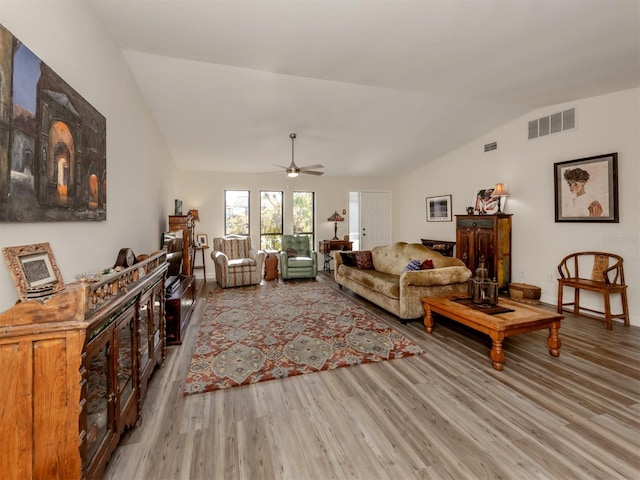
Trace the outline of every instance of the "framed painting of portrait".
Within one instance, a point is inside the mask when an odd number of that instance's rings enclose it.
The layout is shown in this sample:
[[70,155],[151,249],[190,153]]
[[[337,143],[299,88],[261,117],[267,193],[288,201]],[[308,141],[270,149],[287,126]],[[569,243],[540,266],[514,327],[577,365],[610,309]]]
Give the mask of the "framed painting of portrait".
[[473,215],[492,215],[498,213],[499,209],[499,198],[492,197],[494,187],[477,189],[473,201]]
[[610,153],[602,155],[555,163],[554,172],[555,222],[604,222],[619,223],[618,198],[617,153]]

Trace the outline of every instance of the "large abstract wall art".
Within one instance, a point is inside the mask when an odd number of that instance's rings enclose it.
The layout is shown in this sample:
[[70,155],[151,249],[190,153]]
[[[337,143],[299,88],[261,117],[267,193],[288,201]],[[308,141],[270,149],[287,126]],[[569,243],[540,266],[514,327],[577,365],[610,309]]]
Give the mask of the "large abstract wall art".
[[0,25],[0,222],[106,221],[106,119],[10,32]]

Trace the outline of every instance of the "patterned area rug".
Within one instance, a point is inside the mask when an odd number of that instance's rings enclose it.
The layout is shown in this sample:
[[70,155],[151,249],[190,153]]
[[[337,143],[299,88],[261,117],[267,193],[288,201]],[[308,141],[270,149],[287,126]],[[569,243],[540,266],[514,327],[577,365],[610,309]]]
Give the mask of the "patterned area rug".
[[217,289],[209,294],[198,334],[184,391],[184,396],[325,370],[393,359],[425,353],[422,349],[369,312],[356,304],[343,294],[314,281],[297,281],[271,288],[256,286]]

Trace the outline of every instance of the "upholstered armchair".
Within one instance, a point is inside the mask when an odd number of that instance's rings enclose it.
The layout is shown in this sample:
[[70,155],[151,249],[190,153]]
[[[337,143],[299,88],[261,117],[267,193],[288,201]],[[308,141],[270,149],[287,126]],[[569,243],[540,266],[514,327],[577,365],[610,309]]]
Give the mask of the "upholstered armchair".
[[250,237],[235,235],[226,235],[228,236],[214,238],[211,256],[214,262],[216,279],[219,285],[224,288],[247,285],[260,284],[263,277],[266,254],[264,251],[252,248]]
[[282,279],[307,278],[315,278],[317,274],[317,252],[311,249],[309,236],[305,235],[283,235],[282,240],[282,250],[280,253],[280,267]]

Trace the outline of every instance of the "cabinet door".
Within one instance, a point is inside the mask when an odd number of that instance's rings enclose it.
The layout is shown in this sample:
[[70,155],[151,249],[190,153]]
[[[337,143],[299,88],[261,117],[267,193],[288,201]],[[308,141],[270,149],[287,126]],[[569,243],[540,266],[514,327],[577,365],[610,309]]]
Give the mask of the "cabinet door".
[[102,457],[105,450],[109,448],[112,440],[115,436],[113,399],[112,392],[113,379],[112,356],[114,351],[113,344],[113,326],[103,331],[89,342],[86,348],[85,366],[86,376],[86,411],[85,460],[89,472],[94,471],[93,459]]
[[492,277],[497,276],[497,271],[495,263],[495,236],[493,230],[493,229],[482,228],[484,229],[477,229],[474,233],[474,242],[475,246],[474,257],[475,261],[473,266],[476,268],[483,262],[488,271],[489,276]]
[[116,424],[117,430],[121,435],[125,428],[134,425],[137,419],[137,403],[138,385],[136,345],[137,335],[134,334],[136,326],[136,306],[132,305],[116,321],[114,342],[116,350],[115,358],[117,362],[115,366],[116,375],[115,402]]
[[145,397],[147,382],[154,368],[153,354],[153,339],[152,335],[153,311],[153,296],[150,291],[141,298],[138,314],[138,369],[139,385],[141,401]]
[[153,289],[152,302],[152,320],[151,327],[152,355],[156,365],[163,363],[165,353],[164,349],[166,340],[165,323],[165,311],[164,307],[165,303],[164,286],[164,281],[162,281]]
[[456,237],[456,256],[464,262],[467,267],[473,271],[472,264],[474,260],[473,255],[474,248],[472,230],[467,228],[465,229],[458,229]]

